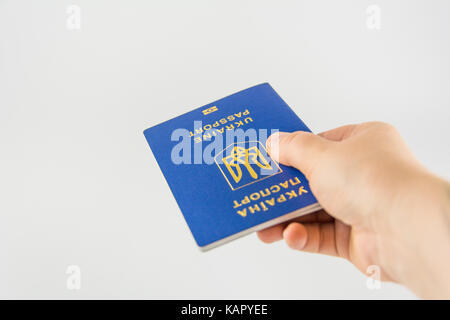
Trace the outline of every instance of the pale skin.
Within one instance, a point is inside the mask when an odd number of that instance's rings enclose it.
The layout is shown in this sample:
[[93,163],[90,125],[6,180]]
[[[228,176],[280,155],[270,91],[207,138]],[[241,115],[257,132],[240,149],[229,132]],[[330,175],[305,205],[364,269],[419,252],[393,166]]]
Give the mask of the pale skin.
[[303,172],[309,181],[311,189],[324,210],[258,232],[259,238],[266,243],[284,240],[289,247],[296,250],[330,255],[347,259],[359,270],[366,274],[368,267],[374,265],[380,267],[382,280],[396,282],[406,286],[421,298],[450,298],[450,183],[429,172],[414,156],[396,129],[387,123],[370,122],[361,124],[344,126],[316,135],[305,132],[283,133],[272,135],[266,143],[270,155],[282,164],[295,167]]

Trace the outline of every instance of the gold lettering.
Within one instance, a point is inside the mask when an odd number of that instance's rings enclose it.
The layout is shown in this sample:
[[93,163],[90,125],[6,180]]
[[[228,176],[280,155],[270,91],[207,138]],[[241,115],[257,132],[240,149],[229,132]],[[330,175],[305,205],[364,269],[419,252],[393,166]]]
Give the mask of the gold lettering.
[[250,200],[248,196],[245,196],[243,200],[242,199],[242,204],[246,204],[250,203]]
[[298,194],[300,195],[304,193],[308,193],[308,191],[304,189],[304,186],[301,186],[299,189]]
[[280,185],[284,188],[287,189],[289,187],[288,182],[289,181],[284,181],[286,182],[280,183],[278,184]]
[[258,193],[253,193],[250,195],[250,199],[255,201],[259,199],[260,198],[260,194]]
[[237,213],[243,217],[246,217],[247,211],[245,207],[243,210],[238,210]]
[[299,181],[298,177],[296,177],[294,178],[295,182],[295,184],[292,179],[289,180],[292,186],[294,186],[298,184],[300,184],[300,179]]
[[291,198],[297,197],[297,195],[295,191],[295,190],[291,191],[286,192],[286,195],[290,197],[287,199],[293,199]]
[[274,185],[270,187],[270,190],[274,193],[276,193],[280,191],[280,187],[278,185]]
[[248,208],[250,212],[250,213],[254,214],[254,212],[258,211],[259,213],[260,209],[258,205],[259,204],[256,204],[252,206],[248,206],[250,207]]
[[233,201],[234,205],[233,208],[235,208],[235,209],[243,205],[241,204],[243,203],[239,203],[239,202],[235,200]]
[[267,211],[268,209],[266,205],[265,206],[264,202],[260,202],[261,206],[263,209],[263,211]]

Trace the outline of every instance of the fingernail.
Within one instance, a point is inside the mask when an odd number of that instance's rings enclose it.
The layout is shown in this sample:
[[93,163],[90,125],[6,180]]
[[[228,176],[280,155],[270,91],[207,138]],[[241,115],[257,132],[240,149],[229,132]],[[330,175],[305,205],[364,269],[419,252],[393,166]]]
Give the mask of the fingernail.
[[278,155],[279,147],[278,149],[279,141],[283,136],[290,134],[286,132],[277,132],[269,136],[269,137],[266,142],[266,148],[268,153],[272,155],[271,156],[275,157]]
[[306,230],[304,226],[298,223],[295,222],[288,225],[283,232],[283,238],[290,248],[298,250],[303,250],[306,244],[307,237]]

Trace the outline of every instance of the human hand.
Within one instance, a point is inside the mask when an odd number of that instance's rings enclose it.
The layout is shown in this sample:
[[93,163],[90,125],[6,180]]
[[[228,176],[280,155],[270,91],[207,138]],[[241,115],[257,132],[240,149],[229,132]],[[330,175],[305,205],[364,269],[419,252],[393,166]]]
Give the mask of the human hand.
[[269,243],[283,239],[293,249],[336,256],[346,258],[364,273],[371,264],[380,267],[381,279],[402,283],[422,297],[450,297],[450,186],[447,182],[431,174],[417,161],[395,128],[385,123],[372,122],[336,128],[318,135],[306,132],[278,133],[270,137],[267,142],[267,149],[273,158],[285,165],[296,167],[303,172],[309,181],[311,189],[324,210],[257,232],[263,242]]

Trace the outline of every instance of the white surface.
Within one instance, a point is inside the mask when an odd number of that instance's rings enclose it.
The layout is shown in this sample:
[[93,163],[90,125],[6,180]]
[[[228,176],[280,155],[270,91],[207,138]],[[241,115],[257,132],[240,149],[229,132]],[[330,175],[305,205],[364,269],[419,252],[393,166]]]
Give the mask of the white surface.
[[[264,245],[252,235],[204,254],[198,250],[142,134],[145,128],[249,86],[268,81],[315,132],[348,123],[375,120],[391,122],[397,126],[419,158],[433,171],[449,179],[450,169],[449,135],[450,105],[450,1],[399,1],[321,0],[299,1],[59,1],[0,1],[0,279],[0,298],[380,298],[410,298],[414,296],[399,285],[383,284],[380,290],[367,290],[365,277],[344,260],[290,251],[284,244]],[[379,32],[366,29],[366,7],[375,3],[382,8],[382,27]],[[66,289],[66,268],[70,265],[80,265],[82,275],[81,290]],[[66,9],[71,3],[81,7],[81,30],[66,29]]]

